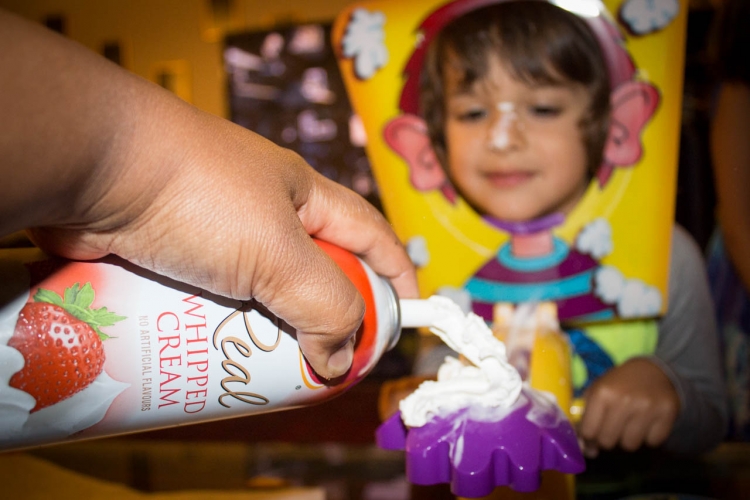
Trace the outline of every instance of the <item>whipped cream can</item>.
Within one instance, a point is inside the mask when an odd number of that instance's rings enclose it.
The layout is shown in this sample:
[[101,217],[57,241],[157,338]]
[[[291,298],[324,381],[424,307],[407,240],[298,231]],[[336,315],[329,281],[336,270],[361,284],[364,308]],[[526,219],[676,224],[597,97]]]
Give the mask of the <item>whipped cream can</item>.
[[257,303],[233,301],[161,277],[114,258],[93,262],[74,262],[51,259],[35,249],[0,250],[0,451],[155,429],[301,407],[322,402],[344,392],[370,372],[382,355],[396,344],[400,333],[398,299],[389,282],[376,274],[357,257],[333,245],[318,241],[360,291],[366,303],[365,317],[357,335],[352,368],[341,378],[329,382],[315,375],[299,349],[295,330]]

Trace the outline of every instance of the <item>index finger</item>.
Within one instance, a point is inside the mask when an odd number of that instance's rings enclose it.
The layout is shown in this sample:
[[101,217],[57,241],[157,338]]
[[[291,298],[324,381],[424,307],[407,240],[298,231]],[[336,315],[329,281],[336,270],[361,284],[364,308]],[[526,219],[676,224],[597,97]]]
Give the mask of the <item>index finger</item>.
[[601,430],[603,424],[605,413],[605,405],[596,398],[591,398],[587,392],[585,409],[579,423],[579,431],[582,437],[587,440],[596,440]]
[[332,243],[357,255],[378,274],[390,280],[400,298],[418,298],[419,294],[414,266],[401,242],[384,216],[361,196],[321,176],[307,200],[298,210],[298,214],[308,234],[325,241]]

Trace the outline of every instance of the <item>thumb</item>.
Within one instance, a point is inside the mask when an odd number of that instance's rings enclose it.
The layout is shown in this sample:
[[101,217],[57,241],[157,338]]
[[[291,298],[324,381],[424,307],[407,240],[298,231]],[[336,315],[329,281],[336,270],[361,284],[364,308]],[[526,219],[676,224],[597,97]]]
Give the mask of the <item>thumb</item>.
[[301,350],[307,361],[317,374],[326,379],[332,379],[345,374],[352,364],[354,348],[355,335],[363,320],[365,309],[363,298],[344,272],[321,247],[332,247],[340,252],[347,253],[331,245],[316,241],[305,233],[288,247],[283,259],[273,259],[277,266],[266,289],[272,291],[270,299],[261,301],[279,317],[283,319],[297,330],[297,339]]

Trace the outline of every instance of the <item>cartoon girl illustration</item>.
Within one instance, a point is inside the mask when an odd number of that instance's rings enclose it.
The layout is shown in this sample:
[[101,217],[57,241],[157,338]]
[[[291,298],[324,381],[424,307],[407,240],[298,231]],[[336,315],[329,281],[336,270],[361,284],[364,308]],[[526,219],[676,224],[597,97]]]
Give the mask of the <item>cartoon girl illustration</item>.
[[[447,293],[488,320],[507,303],[554,302],[565,334],[573,347],[572,386],[586,400],[580,429],[589,428],[588,443],[609,449],[615,441],[632,450],[646,444],[680,451],[705,449],[721,438],[723,401],[715,331],[701,253],[687,233],[675,225],[668,208],[676,145],[665,133],[676,130],[679,109],[665,68],[676,67],[661,51],[677,49],[680,13],[677,3],[663,18],[665,2],[607,1],[618,9],[617,23],[627,23],[627,41],[600,1],[481,0],[425,1],[419,4],[421,22],[404,16],[385,0],[347,12],[342,67],[364,122],[368,123],[374,165],[387,171],[377,181],[386,185],[384,206],[407,243],[423,240],[423,293]],[[617,422],[638,422],[638,440],[621,425],[598,433],[595,415],[629,415]],[[652,412],[666,401],[674,418]],[[413,50],[405,49],[404,36],[416,42]],[[637,410],[627,401],[647,401]],[[388,94],[388,104],[373,97]],[[661,28],[664,36],[651,36]]]
[[[509,234],[509,241],[500,248],[496,256],[477,271],[463,286],[471,296],[473,311],[488,320],[492,320],[492,307],[495,302],[556,301],[560,319],[604,320],[618,315],[617,306],[603,293],[596,294],[596,272],[599,268],[599,259],[609,252],[588,241],[611,230],[602,218],[583,228],[578,239],[581,248],[571,247],[551,231],[565,221],[566,213],[544,206],[521,216],[475,202],[474,184],[461,183],[460,167],[448,163],[447,145],[454,151],[458,148],[442,130],[453,130],[440,120],[451,113],[440,101],[450,102],[439,79],[440,46],[456,46],[450,36],[461,37],[461,20],[466,25],[474,22],[466,16],[483,17],[481,8],[499,2],[484,0],[465,0],[446,4],[429,15],[419,27],[424,39],[408,60],[399,106],[402,113],[388,123],[384,131],[385,140],[409,165],[411,184],[420,191],[440,190],[449,202],[455,203],[457,184],[461,195],[468,199],[487,223]],[[592,92],[599,92],[599,96],[591,95],[589,113],[598,113],[587,126],[599,132],[580,134],[581,147],[589,158],[586,169],[578,168],[572,175],[579,175],[577,197],[581,196],[590,181],[599,189],[605,189],[615,169],[635,166],[642,156],[641,133],[657,107],[660,95],[654,86],[636,79],[635,67],[615,26],[603,15],[579,19],[594,36],[583,55],[594,70],[597,65],[608,70],[595,72],[588,82],[578,82]],[[484,176],[490,186],[493,181],[499,186],[492,196],[508,197],[513,190],[522,191],[525,185],[538,184],[534,165],[523,166],[525,150],[533,149],[538,141],[548,141],[555,128],[537,123],[548,118],[528,117],[529,112],[519,108],[526,104],[508,101],[502,96],[485,96],[482,107],[505,106],[506,110],[483,110],[493,150],[501,149],[502,162],[515,165]],[[520,39],[509,29],[517,16],[528,15],[521,12],[514,14],[513,2],[507,12],[497,14],[498,25],[491,28],[499,34],[508,61],[502,63],[535,85],[542,83],[575,82],[574,68],[565,68],[556,61],[545,60],[549,52],[544,46],[555,28],[551,23],[547,33],[536,33],[532,41]],[[420,94],[426,91],[431,95],[421,99],[434,110],[420,115]],[[534,65],[554,68],[555,73],[531,75]],[[543,50],[526,53],[520,50],[522,43],[531,43]],[[456,54],[455,58],[464,58],[467,73],[473,70],[468,54]],[[592,110],[596,100],[608,99],[608,104]],[[550,168],[555,168],[556,158],[542,158]],[[440,32],[447,25],[451,26],[449,34]],[[539,190],[525,189],[529,197]]]

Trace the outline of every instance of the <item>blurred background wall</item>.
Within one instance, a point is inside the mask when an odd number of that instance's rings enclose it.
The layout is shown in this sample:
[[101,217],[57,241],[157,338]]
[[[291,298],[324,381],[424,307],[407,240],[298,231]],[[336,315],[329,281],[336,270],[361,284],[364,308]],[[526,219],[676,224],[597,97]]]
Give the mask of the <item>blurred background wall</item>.
[[229,117],[226,81],[222,57],[225,33],[269,29],[279,25],[313,22],[330,22],[352,0],[81,0],[0,0],[0,7],[57,30],[141,76],[170,89],[183,98],[205,111],[224,117]]

